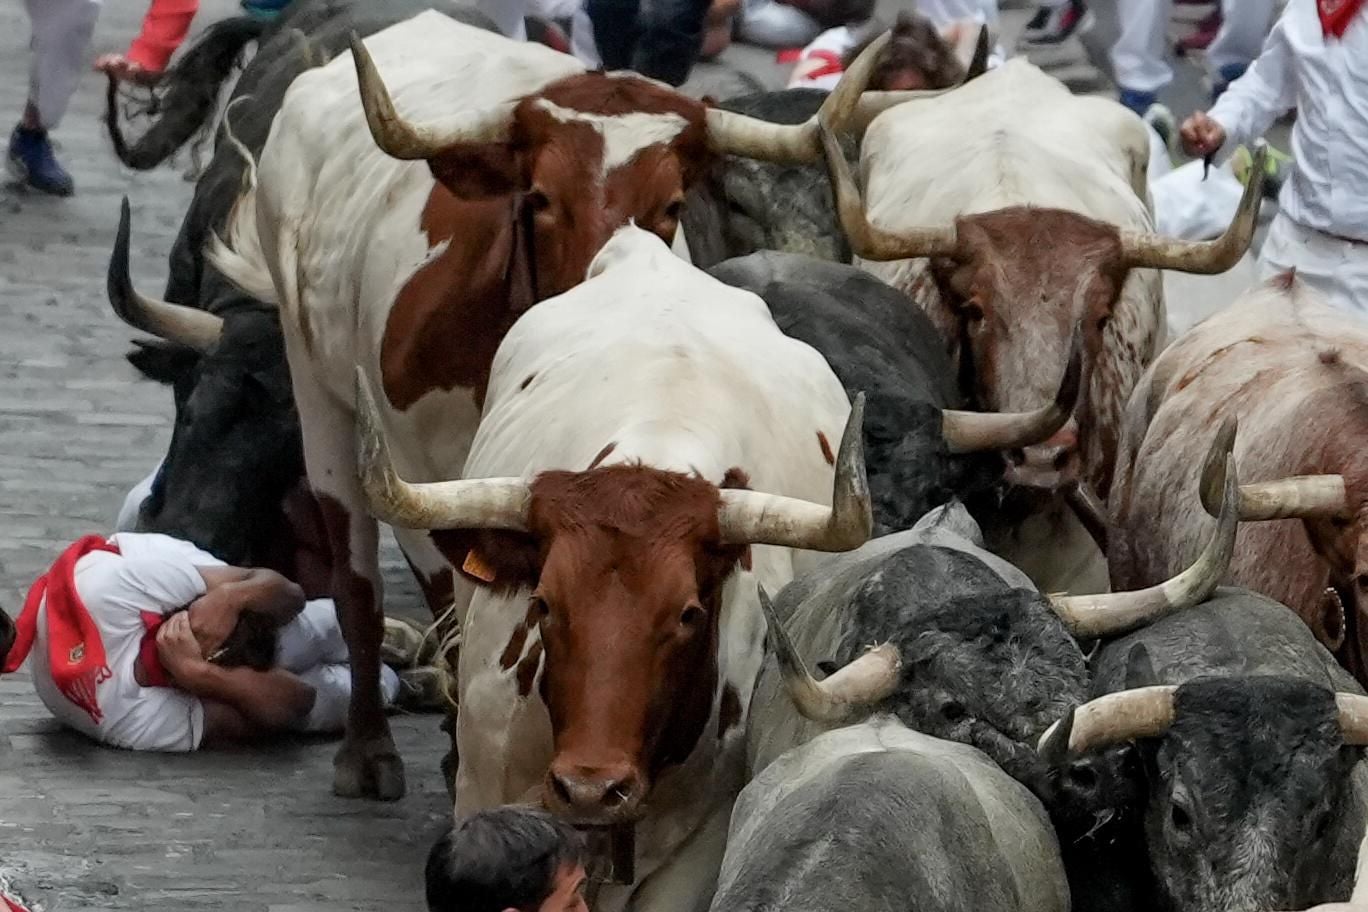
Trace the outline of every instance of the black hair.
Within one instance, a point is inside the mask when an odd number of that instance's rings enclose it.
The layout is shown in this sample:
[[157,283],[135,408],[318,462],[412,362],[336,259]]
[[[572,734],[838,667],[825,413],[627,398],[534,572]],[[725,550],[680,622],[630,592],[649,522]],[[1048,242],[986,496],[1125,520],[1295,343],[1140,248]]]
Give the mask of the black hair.
[[2,610],[0,610],[0,666],[4,663],[10,650],[17,638],[17,627],[10,617]]
[[440,838],[431,851],[426,866],[426,896],[429,912],[501,912],[509,908],[532,912],[552,893],[558,870],[584,864],[584,843],[573,828],[545,811],[528,807],[507,806],[478,812],[458,822]]
[[[224,667],[246,667],[265,672],[274,666],[278,634],[278,624],[271,616],[253,610],[245,610],[240,613],[233,629],[221,645],[209,658],[210,663]],[[190,609],[186,606],[170,612],[167,617]],[[1,643],[4,635],[0,635]]]

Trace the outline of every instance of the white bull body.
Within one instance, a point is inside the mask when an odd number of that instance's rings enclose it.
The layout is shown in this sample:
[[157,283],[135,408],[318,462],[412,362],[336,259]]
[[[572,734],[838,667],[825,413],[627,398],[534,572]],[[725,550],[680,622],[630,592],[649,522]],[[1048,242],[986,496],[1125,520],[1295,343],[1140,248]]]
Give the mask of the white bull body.
[[[760,297],[723,285],[675,257],[660,240],[635,228],[625,228],[602,249],[583,284],[528,311],[509,332],[496,356],[484,413],[464,473],[465,477],[534,476],[547,470],[637,463],[701,476],[717,484],[732,467],[744,470],[753,489],[830,504],[833,473],[817,435],[837,442],[851,409],[841,385],[815,350],[780,333]],[[749,569],[738,567],[725,585],[718,641],[718,691],[707,726],[686,761],[665,772],[654,786],[647,817],[637,825],[637,887],[604,889],[597,908],[680,912],[705,906],[713,889],[733,799],[743,780],[744,717],[763,652],[764,623],[757,603],[756,582],[776,592],[812,554],[755,545]],[[503,594],[481,587],[470,601],[460,658],[458,814],[519,800],[541,788],[553,750],[552,725],[536,686],[522,693],[506,652],[526,614],[527,589]],[[741,718],[719,720],[721,693],[731,687]],[[533,629],[517,654],[538,661],[540,634]]]
[[[1124,230],[1153,231],[1145,179],[1149,145],[1143,122],[1117,104],[1102,99],[1073,96],[1064,85],[1024,61],[1014,60],[941,97],[894,107],[873,120],[862,143],[860,168],[869,221],[894,235],[921,226],[950,226],[963,217],[1019,207],[1065,210]],[[1069,238],[1049,238],[1056,262],[1038,284],[1015,291],[997,287],[996,311],[1016,310],[1009,335],[998,344],[991,364],[979,352],[974,366],[983,394],[984,377],[998,377],[996,400],[981,405],[998,411],[1020,411],[1041,406],[1061,375],[1071,327],[1083,326],[1088,383],[1075,413],[1082,450],[1081,474],[1105,493],[1124,404],[1130,391],[1163,340],[1165,319],[1160,274],[1152,269],[1130,269],[1102,329],[1094,334],[1097,316],[1087,319],[1083,268],[1073,277]],[[1102,591],[1106,585],[1103,557],[1074,518],[1056,506],[1011,529],[987,529],[991,546],[1027,571],[1045,591]],[[936,323],[955,358],[962,358],[963,314],[935,279],[928,258],[885,262],[857,260],[862,267],[910,295]],[[1040,238],[1022,237],[1021,247],[1042,243]]]

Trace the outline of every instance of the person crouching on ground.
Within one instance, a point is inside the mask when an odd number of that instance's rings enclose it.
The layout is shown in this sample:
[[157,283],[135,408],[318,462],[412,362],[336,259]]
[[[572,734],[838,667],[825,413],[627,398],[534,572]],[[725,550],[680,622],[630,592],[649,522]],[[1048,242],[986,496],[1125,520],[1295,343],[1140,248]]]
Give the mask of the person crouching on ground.
[[434,846],[426,864],[426,899],[429,912],[588,912],[584,896],[586,881],[584,844],[575,829],[545,811],[524,806],[506,806],[474,813],[455,824]]
[[[127,750],[192,751],[206,746],[253,740],[281,731],[342,732],[350,693],[348,657],[331,599],[306,600],[300,587],[271,570],[229,566],[191,544],[162,534],[120,533],[112,537],[88,536],[70,546],[32,587],[16,625],[0,625],[0,646],[5,645],[5,626],[14,626],[11,645],[0,656],[0,671],[13,673],[30,654],[34,687],[48,710],[62,723],[102,743]],[[389,705],[401,694],[400,679],[391,668],[382,667],[382,691]]]
[[1209,113],[1195,113],[1181,126],[1181,139],[1189,155],[1210,156],[1227,144],[1245,143],[1267,130],[1278,117],[1295,107],[1297,116],[1292,135],[1293,168],[1280,196],[1280,211],[1270,228],[1259,263],[1264,278],[1295,268],[1299,278],[1326,294],[1334,305],[1359,316],[1368,316],[1368,64],[1368,0],[1290,0],[1257,58],[1242,77],[1233,82]]

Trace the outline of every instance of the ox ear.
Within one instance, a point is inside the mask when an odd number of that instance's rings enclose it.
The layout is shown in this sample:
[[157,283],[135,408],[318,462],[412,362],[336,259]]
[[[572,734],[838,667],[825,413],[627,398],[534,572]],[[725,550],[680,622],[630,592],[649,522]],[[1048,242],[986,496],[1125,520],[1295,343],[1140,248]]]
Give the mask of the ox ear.
[[515,194],[525,189],[525,179],[522,166],[522,157],[509,142],[486,142],[458,143],[427,160],[434,177],[456,197],[467,200],[482,200]]
[[464,577],[478,585],[500,591],[535,587],[540,579],[541,555],[536,540],[528,534],[501,530],[432,530],[431,535],[434,543],[451,564],[459,570]]
[[1126,658],[1125,679],[1125,689],[1130,690],[1153,686],[1160,683],[1148,650],[1144,643],[1136,643],[1129,651]]

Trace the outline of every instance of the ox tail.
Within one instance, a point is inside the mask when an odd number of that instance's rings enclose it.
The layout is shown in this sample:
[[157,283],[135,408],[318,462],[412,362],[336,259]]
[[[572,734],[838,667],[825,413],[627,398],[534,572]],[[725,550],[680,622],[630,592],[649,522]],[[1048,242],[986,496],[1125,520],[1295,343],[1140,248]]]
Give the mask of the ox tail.
[[151,127],[131,145],[125,138],[120,125],[118,81],[111,75],[107,89],[105,118],[116,155],[124,164],[134,169],[148,170],[162,163],[201,131],[206,131],[223,83],[227,80],[246,45],[262,36],[267,25],[248,17],[237,17],[214,23],[160,80],[145,113],[159,115]]
[[224,139],[244,160],[242,189],[226,221],[226,240],[213,231],[206,246],[205,255],[210,264],[245,293],[265,303],[279,304],[279,296],[261,244],[257,223],[257,204],[258,192],[256,163],[250,151],[231,131],[231,114],[238,102],[248,100],[251,96],[242,96],[231,103],[225,111],[224,124]]

